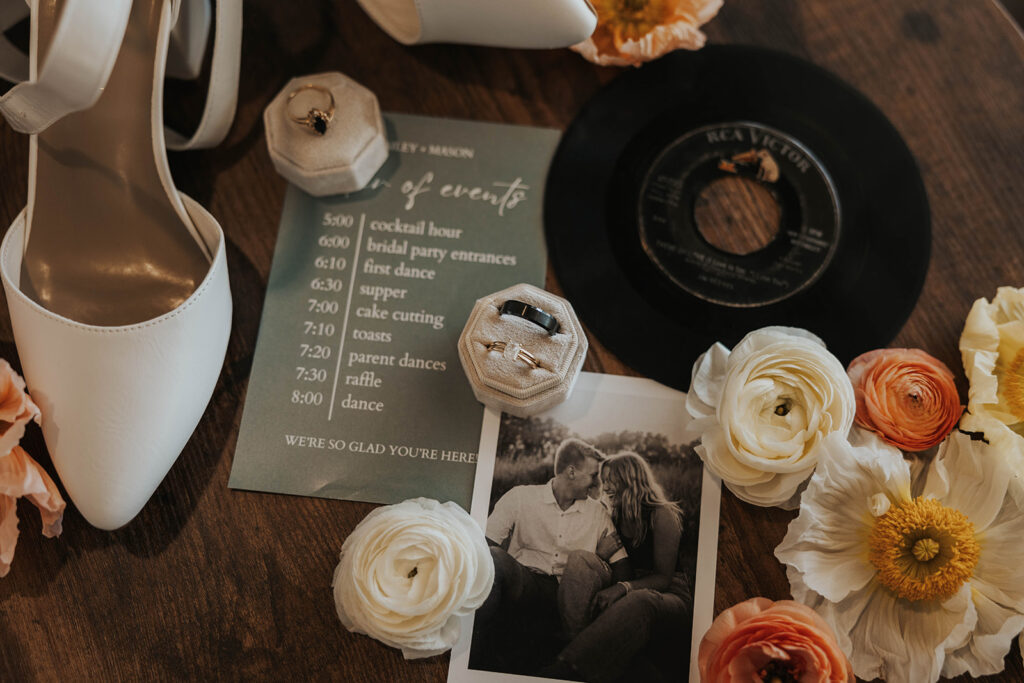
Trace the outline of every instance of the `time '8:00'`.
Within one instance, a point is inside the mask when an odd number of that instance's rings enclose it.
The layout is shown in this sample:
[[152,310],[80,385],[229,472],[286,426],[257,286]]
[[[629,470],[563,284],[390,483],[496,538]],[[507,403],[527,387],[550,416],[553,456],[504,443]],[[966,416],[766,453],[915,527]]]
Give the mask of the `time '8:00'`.
[[312,391],[293,390],[291,397],[291,402],[295,404],[310,405],[318,406],[322,404],[323,400],[323,396],[322,392]]

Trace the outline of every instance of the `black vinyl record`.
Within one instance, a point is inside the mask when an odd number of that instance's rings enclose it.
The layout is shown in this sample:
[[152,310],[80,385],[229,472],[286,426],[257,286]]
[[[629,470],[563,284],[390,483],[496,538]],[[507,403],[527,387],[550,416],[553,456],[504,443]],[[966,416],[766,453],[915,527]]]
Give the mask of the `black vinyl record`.
[[[632,368],[673,387],[688,389],[693,361],[717,340],[731,347],[749,331],[769,325],[801,326],[821,336],[844,364],[863,351],[887,346],[910,314],[924,282],[930,251],[930,227],[927,197],[913,157],[893,126],[867,98],[819,67],[785,54],[754,47],[710,46],[696,52],[677,52],[619,77],[591,99],[565,133],[553,161],[545,193],[545,226],[550,257],[558,280],[581,319],[601,343]],[[774,235],[758,250],[741,254],[714,245],[698,225],[696,213],[704,189],[722,178],[742,178],[771,197],[777,209]]]

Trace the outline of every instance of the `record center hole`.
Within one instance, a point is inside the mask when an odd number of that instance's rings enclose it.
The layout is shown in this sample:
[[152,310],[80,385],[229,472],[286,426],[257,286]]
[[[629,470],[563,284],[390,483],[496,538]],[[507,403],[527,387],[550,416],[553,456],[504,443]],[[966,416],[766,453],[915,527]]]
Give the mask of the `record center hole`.
[[742,177],[722,177],[711,182],[701,189],[696,199],[694,207],[694,219],[701,236],[713,246],[730,254],[745,255],[761,250],[773,241],[778,233],[781,219],[781,208],[770,191],[755,181]]

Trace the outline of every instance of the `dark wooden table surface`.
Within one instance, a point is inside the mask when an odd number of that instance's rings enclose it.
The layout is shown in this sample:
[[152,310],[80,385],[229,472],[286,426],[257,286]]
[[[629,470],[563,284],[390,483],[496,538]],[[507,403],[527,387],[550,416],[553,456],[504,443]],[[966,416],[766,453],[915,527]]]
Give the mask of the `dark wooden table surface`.
[[[567,50],[529,52],[457,46],[402,47],[377,29],[352,0],[249,0],[246,4],[239,112],[229,139],[216,150],[172,156],[178,187],[210,208],[226,230],[235,311],[227,361],[208,410],[187,448],[138,519],[113,534],[95,530],[69,505],[60,539],[41,539],[38,515],[23,501],[19,506],[22,533],[12,571],[0,584],[0,681],[151,679],[326,679],[360,681],[443,681],[448,656],[411,662],[374,641],[346,633],[335,616],[329,583],[343,539],[373,506],[347,502],[233,491],[227,485],[285,187],[265,152],[261,114],[266,102],[294,75],[340,69],[376,92],[384,110],[563,128],[616,69],[597,68]],[[900,130],[920,165],[931,204],[934,240],[931,265],[919,303],[894,344],[926,349],[954,369],[967,396],[956,344],[970,302],[1005,284],[1024,285],[1024,38],[1000,5],[990,0],[728,0],[707,30],[710,42],[764,45],[798,55],[833,71],[872,99]],[[715,611],[752,596],[789,597],[784,572],[772,553],[793,513],[752,507],[727,494],[723,496]],[[8,225],[25,204],[27,140],[0,123],[0,224]],[[632,373],[593,340],[587,370]],[[0,318],[0,355],[18,364],[9,321]],[[1019,650],[1013,647],[1005,673],[987,680],[1020,681],[1024,677]],[[53,473],[38,430],[32,426],[23,444]],[[175,88],[168,95],[192,97],[187,88]]]

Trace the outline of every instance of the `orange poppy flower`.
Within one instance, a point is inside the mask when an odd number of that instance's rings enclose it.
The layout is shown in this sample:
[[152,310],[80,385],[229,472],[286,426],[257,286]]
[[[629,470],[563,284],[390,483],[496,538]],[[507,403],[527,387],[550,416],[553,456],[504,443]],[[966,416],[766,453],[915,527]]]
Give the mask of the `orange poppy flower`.
[[677,49],[698,49],[704,45],[705,36],[698,28],[713,18],[722,5],[722,0],[590,0],[598,14],[598,25],[591,38],[571,48],[598,65],[637,66]]

